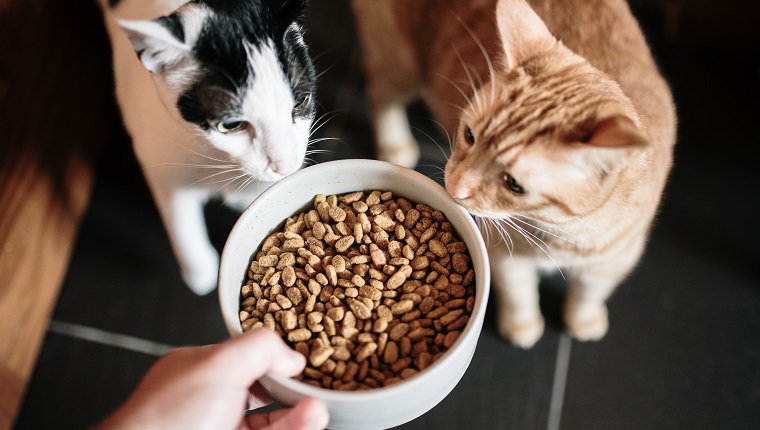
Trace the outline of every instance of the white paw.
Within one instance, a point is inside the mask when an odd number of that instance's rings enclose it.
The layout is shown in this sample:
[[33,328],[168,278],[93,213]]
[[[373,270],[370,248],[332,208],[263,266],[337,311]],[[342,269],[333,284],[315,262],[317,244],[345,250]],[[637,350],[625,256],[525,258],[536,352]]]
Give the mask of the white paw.
[[544,331],[545,322],[540,313],[528,318],[517,318],[510,316],[500,315],[498,323],[498,328],[501,336],[516,346],[525,349],[530,349],[541,337]]
[[189,288],[197,295],[202,296],[211,292],[217,287],[218,277],[219,256],[214,252],[203,259],[198,259],[196,264],[187,265],[182,270],[182,275],[183,279]]
[[598,305],[586,305],[581,308],[567,312],[565,316],[565,323],[570,334],[579,341],[596,341],[602,339],[607,332],[609,327],[608,316],[608,310],[603,303]]
[[377,159],[409,168],[414,168],[418,163],[420,155],[420,150],[415,140],[401,145],[396,144],[390,145],[379,144],[377,150]]

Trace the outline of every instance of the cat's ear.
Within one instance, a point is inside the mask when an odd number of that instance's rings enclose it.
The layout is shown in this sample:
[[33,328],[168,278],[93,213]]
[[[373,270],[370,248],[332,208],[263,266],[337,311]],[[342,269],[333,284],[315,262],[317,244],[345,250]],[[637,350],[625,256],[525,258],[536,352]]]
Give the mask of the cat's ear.
[[499,0],[496,7],[496,21],[505,55],[506,64],[507,68],[512,68],[538,52],[549,49],[555,45],[557,41],[540,18],[524,0]]
[[176,14],[152,20],[131,21],[127,20],[119,20],[120,25],[132,44],[139,59],[150,72],[160,74],[180,63],[190,53],[190,47],[183,42],[184,32],[180,18]]
[[649,141],[643,133],[629,117],[617,115],[597,121],[590,132],[586,136],[575,142],[575,146],[582,163],[596,167],[598,171],[605,173],[617,171],[633,157],[649,145]]

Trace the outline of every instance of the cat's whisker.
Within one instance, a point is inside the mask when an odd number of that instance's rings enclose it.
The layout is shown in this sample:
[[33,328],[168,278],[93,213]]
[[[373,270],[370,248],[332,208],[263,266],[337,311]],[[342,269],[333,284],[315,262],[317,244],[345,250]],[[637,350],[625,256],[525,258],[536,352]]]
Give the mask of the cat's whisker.
[[465,107],[461,106],[457,104],[444,101],[437,101],[440,103],[453,108],[458,111],[460,115],[465,111]]
[[537,248],[542,252],[552,261],[562,277],[566,279],[559,265],[550,254],[550,247],[540,238],[522,227],[518,226],[515,222],[515,217],[509,217],[502,220],[525,238],[526,241],[536,248]]
[[325,55],[338,49],[335,47],[330,47],[332,48],[328,48],[317,54],[313,54],[312,57],[312,61],[315,62],[319,59],[323,57]]
[[[529,240],[533,243],[537,245],[547,246],[548,247],[547,243],[535,234],[529,231],[523,227],[516,224],[517,219],[513,215],[503,219],[510,226],[517,230],[527,239],[529,235],[530,239]],[[547,251],[543,251],[548,255]],[[543,250],[545,249],[538,246]]]
[[307,165],[313,165],[318,163],[317,158],[316,156],[320,154],[325,154],[332,155],[333,153],[334,152],[325,150],[317,151],[313,151],[315,152],[309,151],[307,149],[307,151],[304,157],[304,163]]
[[[447,142],[448,142],[450,151],[453,152],[454,147],[453,144],[451,137],[446,129],[440,122],[433,119],[429,120],[441,129],[446,138]],[[449,157],[447,154],[446,158],[447,162]]]
[[514,242],[505,225],[498,220],[499,219],[488,218],[492,227],[496,230],[501,240],[506,244],[511,256],[514,248]]
[[[502,230],[495,221],[489,218],[483,219],[486,235],[490,243],[491,242],[496,241],[497,243],[502,242],[506,243],[511,255],[511,237]],[[494,236],[498,237],[498,239],[493,239]]]
[[[317,138],[309,140],[307,146],[325,141],[334,141],[345,144],[345,141],[340,138],[326,137],[322,137],[324,138]],[[308,150],[313,151],[318,151],[331,152],[333,151],[325,150],[319,150],[311,148]]]
[[[476,100],[475,108],[482,110],[485,109],[485,105],[482,102],[478,89],[483,86],[483,82],[480,75],[473,65],[469,64],[463,64],[463,68],[465,72],[468,77],[470,87],[473,94]],[[476,86],[474,81],[470,73],[471,71],[473,77],[474,75],[477,80],[478,85]],[[489,103],[493,101],[492,99],[488,99]]]
[[466,66],[471,70],[473,74],[477,79],[478,85],[478,89],[482,87],[484,83],[480,74],[474,66],[470,64],[470,65]]
[[443,160],[439,159],[440,158],[435,157],[436,159],[444,164],[448,161],[449,156],[448,155],[444,150],[442,146],[431,136],[426,132],[418,127],[414,127],[415,130],[427,137],[430,141],[432,143],[438,148],[443,156]]
[[546,234],[562,240],[566,241],[570,243],[575,243],[574,241],[565,237],[559,235],[553,232],[548,229],[542,228],[534,224],[532,224],[521,218],[526,218],[532,221],[536,222],[540,222],[540,221],[527,217],[520,215],[516,216],[510,218],[513,220],[519,222],[538,231],[542,232]]
[[490,243],[490,234],[488,226],[486,220],[479,218],[481,217],[474,216],[475,221],[479,231],[480,231],[483,238],[486,243]]
[[433,173],[429,175],[432,179],[439,179],[443,180],[445,176],[445,172],[443,168],[439,165],[438,165],[426,163],[425,164],[421,164],[418,166],[423,167],[427,167],[433,169],[434,171]]
[[205,169],[225,169],[239,167],[233,164],[222,165],[212,164],[202,164],[180,163],[175,163],[168,162],[164,163],[157,163],[145,167],[150,168],[164,166],[175,166],[192,168]]
[[[435,73],[435,75],[440,77],[452,85],[461,95],[465,100],[467,104],[471,104],[471,101],[467,94],[453,81],[449,78],[440,73]],[[463,108],[459,105],[455,105],[451,104],[459,109]]]
[[[233,193],[231,197],[234,197],[238,195],[255,180],[253,177],[247,175],[243,180],[242,182]],[[230,200],[229,196],[225,201],[225,202]]]
[[[492,83],[494,78],[495,73],[492,61],[489,56],[487,51],[477,35],[473,31],[464,21],[460,16],[456,16],[457,19],[463,27],[470,35],[478,47],[481,51],[486,62],[488,66],[490,77],[489,75],[489,79]],[[495,89],[494,85],[491,85],[491,103],[495,98]]]
[[[246,179],[242,178],[238,177],[239,178],[234,178],[218,188],[217,190],[212,193],[212,195],[216,195],[220,194],[224,197],[220,205],[220,206],[235,206],[231,204],[231,203],[236,195],[246,186],[247,186]],[[234,186],[236,182],[240,181],[242,179],[242,183],[238,185],[235,191],[231,192],[224,192],[224,190],[230,188],[228,187]]]
[[509,252],[510,260],[514,250],[514,243],[512,238],[506,228],[500,220],[487,217],[481,217],[475,216],[475,219],[480,231],[483,236],[486,243],[499,243],[503,242],[506,246]]
[[208,160],[217,164],[224,163],[229,163],[230,161],[229,159],[225,159],[213,157],[207,154],[204,154],[181,145],[177,145],[195,155],[197,155]]
[[195,185],[200,184],[216,184],[225,182],[230,180],[229,178],[225,178],[209,182],[207,182],[209,179],[223,175],[238,172],[244,172],[235,177],[237,178],[248,174],[241,168],[235,168],[222,171],[209,175],[199,179],[192,183],[188,184],[185,188],[189,188]]
[[485,218],[474,216],[477,225],[486,243],[491,243],[492,241],[491,237],[492,235],[491,231],[492,227],[490,218]]
[[330,121],[334,119],[341,110],[335,110],[328,112],[326,112],[313,121],[312,125],[310,127],[309,131],[309,135],[311,135],[318,131],[318,130],[324,126]]
[[[472,77],[470,73],[470,69],[469,68],[454,45],[452,44],[453,49],[463,68],[468,79],[473,96],[475,100],[475,106],[479,109],[483,108],[482,107],[479,96]],[[469,99],[467,103],[470,103]],[[468,99],[467,97],[464,98]]]
[[217,190],[215,194],[222,191],[227,188],[233,187],[237,183],[239,183],[233,192],[227,193],[223,203],[226,204],[242,190],[245,186],[249,178],[242,176],[237,177],[233,178],[223,185]]
[[[551,233],[550,230],[556,232],[563,234],[567,236],[573,236],[568,232],[563,230],[555,226],[550,225],[547,223],[532,217],[522,214],[516,214],[516,219],[519,219],[523,223],[537,230],[544,232],[560,239],[568,241],[570,243],[576,243],[571,239],[566,238],[554,233]],[[525,220],[531,221],[536,224],[532,225]],[[544,229],[538,226],[541,225],[547,226]]]
[[210,155],[199,152],[194,150],[179,143],[175,142],[176,146],[177,146],[193,154],[214,162],[217,163],[228,163],[231,161],[228,159],[222,159],[210,156]]
[[[451,139],[451,137],[445,127],[438,121],[434,119],[430,118],[428,118],[428,120],[438,127],[442,132],[446,139],[448,143],[450,151],[453,152],[453,143]],[[446,161],[448,161],[449,157],[449,155],[444,153]],[[423,134],[428,135],[423,132]],[[433,140],[432,137],[431,140]]]
[[217,189],[212,192],[209,193],[210,196],[214,196],[218,194],[226,187],[231,183],[233,183],[235,180],[240,178],[240,176],[234,176],[236,177],[229,178],[225,178],[218,181],[208,183],[208,185],[212,185],[221,184]]
[[[313,156],[320,154],[324,154],[333,155],[334,151],[326,149],[320,149],[310,148],[307,146],[307,149],[305,153],[304,160],[305,165],[312,165],[317,164],[317,159]],[[332,138],[323,138],[321,139],[315,139],[316,141],[329,140],[336,140],[339,142],[344,143],[341,140]],[[310,141],[308,144],[310,146],[313,142]]]
[[328,66],[323,70],[316,75],[315,79],[319,80],[322,76],[332,68],[338,63],[338,59]]

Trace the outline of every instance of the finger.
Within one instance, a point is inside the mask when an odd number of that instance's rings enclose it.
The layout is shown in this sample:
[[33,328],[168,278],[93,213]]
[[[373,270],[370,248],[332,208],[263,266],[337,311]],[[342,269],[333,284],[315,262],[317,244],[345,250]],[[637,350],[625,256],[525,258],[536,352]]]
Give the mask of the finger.
[[309,398],[301,401],[291,408],[280,409],[270,412],[245,416],[250,429],[293,430],[320,430],[326,428],[329,421],[329,414],[324,403],[313,398]]
[[240,382],[247,387],[264,375],[271,372],[285,376],[293,376],[301,372],[305,366],[306,361],[304,356],[287,346],[281,338],[274,332],[264,328],[252,330],[229,340],[219,345],[214,351],[214,360],[218,360],[215,365],[224,370],[220,376],[227,378],[227,382],[233,383]]

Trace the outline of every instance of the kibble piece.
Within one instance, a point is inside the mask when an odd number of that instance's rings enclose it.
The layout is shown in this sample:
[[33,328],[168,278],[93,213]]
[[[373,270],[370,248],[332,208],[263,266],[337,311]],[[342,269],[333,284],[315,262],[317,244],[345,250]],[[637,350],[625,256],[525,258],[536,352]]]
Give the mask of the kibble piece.
[[384,332],[387,328],[388,327],[388,323],[386,320],[382,319],[376,319],[373,324],[372,331],[376,333],[380,333]]
[[312,334],[309,330],[305,328],[300,328],[302,329],[297,329],[292,331],[288,333],[287,338],[288,341],[293,343],[302,342],[310,339]]
[[335,243],[335,249],[340,253],[345,253],[349,248],[356,241],[352,235],[348,235],[338,239]]
[[447,325],[450,324],[456,320],[464,311],[461,309],[456,309],[458,310],[453,310],[440,317],[440,320],[443,325]]
[[392,364],[398,360],[399,356],[398,346],[395,342],[391,341],[386,344],[383,356],[383,360],[385,363]]
[[348,305],[351,310],[356,317],[360,319],[365,320],[370,318],[372,314],[371,310],[366,304],[359,300],[349,300]]
[[399,323],[392,328],[389,336],[392,340],[397,342],[407,334],[409,330],[409,325],[405,323]]
[[365,343],[358,347],[355,353],[356,357],[356,361],[360,363],[366,360],[375,352],[377,348],[377,344],[373,342],[368,342],[370,343]]
[[314,367],[319,367],[333,354],[334,350],[332,347],[326,346],[319,346],[310,354],[309,359],[310,364]]
[[391,310],[394,315],[401,315],[406,313],[412,310],[414,306],[413,300],[405,299],[407,300],[402,300],[396,303],[391,306]]
[[458,338],[461,333],[461,331],[455,330],[447,333],[444,338],[443,343],[443,344],[446,348],[450,348],[453,344]]
[[295,310],[291,309],[283,313],[281,319],[281,324],[284,329],[289,331],[294,330],[297,326],[297,318]]

